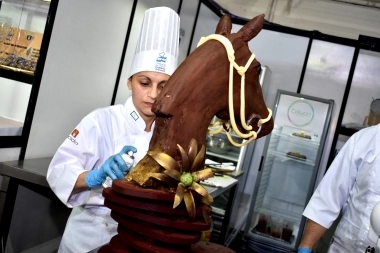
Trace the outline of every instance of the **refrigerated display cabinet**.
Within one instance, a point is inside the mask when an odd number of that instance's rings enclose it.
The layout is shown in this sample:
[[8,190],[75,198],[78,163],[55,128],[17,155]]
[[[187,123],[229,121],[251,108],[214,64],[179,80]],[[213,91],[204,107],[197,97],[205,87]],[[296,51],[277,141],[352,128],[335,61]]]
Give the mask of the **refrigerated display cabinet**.
[[262,163],[258,173],[244,233],[249,247],[258,252],[295,252],[301,238],[305,221],[302,213],[314,189],[315,182],[318,171],[331,116],[333,105],[333,101],[280,90],[277,94],[274,115],[275,126],[265,144]]

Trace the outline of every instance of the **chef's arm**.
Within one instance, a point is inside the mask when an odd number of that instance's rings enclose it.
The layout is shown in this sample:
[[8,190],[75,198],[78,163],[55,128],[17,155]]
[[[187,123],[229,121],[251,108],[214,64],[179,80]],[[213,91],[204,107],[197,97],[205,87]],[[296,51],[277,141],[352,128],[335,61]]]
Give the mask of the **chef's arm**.
[[88,190],[89,188],[86,183],[85,180],[86,177],[89,172],[90,171],[85,171],[79,175],[77,180],[74,186],[72,193],[72,195],[78,193],[82,191]]
[[303,237],[299,246],[299,248],[304,248],[313,249],[313,248],[320,238],[323,236],[327,229],[312,220],[308,219],[306,225],[304,232]]

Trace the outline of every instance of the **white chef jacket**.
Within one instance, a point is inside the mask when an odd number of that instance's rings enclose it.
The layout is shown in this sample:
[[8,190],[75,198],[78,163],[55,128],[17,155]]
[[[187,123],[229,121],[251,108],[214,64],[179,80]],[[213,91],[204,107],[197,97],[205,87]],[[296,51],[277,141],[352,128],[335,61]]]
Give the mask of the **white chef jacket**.
[[74,208],[68,220],[61,243],[59,252],[73,252],[78,253],[91,251],[109,242],[110,238],[116,234],[117,223],[110,216],[110,210],[104,206],[103,187],[94,188],[71,195],[74,186],[79,175],[86,171],[100,168],[109,157],[120,152],[125,145],[135,146],[138,152],[134,154],[134,165],[144,157],[148,150],[154,127],[154,122],[150,132],[144,132],[146,125],[134,106],[131,96],[124,105],[117,105],[95,110],[85,117],[76,127],[56,152],[49,166],[47,174],[47,180],[51,188],[60,200],[69,207]]
[[368,246],[374,247],[375,245],[367,238],[368,234],[370,222],[369,218],[374,206],[380,199],[380,123],[379,125],[366,128],[354,134],[351,137],[340,151],[317,188],[303,213],[304,216],[312,220],[326,228],[329,228],[337,217],[342,209],[342,217],[335,232],[329,252],[354,252],[363,253]]

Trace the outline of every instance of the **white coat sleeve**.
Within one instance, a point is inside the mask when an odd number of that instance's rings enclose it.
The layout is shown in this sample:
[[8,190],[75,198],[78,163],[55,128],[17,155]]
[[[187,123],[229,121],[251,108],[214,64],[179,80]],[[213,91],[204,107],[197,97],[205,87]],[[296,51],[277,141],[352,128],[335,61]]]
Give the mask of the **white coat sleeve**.
[[363,153],[366,152],[364,147],[368,144],[368,137],[364,139],[363,133],[359,132],[351,136],[351,137],[340,151],[329,168],[310,200],[303,213],[303,215],[326,228],[329,228],[340,213],[341,209],[345,207],[351,190],[354,185],[356,176],[361,162],[361,157],[363,157]]
[[79,175],[85,171],[93,169],[97,164],[99,155],[97,149],[101,143],[101,135],[93,116],[90,114],[84,118],[57,150],[49,166],[47,174],[47,180],[51,188],[56,195],[63,203],[69,207],[74,207],[83,204],[91,191],[87,190],[71,195],[71,194]]

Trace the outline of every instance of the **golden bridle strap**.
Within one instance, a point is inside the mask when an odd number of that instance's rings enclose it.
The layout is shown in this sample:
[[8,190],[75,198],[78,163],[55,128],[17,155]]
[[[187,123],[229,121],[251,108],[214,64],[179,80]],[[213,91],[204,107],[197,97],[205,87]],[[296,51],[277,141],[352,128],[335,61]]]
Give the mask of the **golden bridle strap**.
[[[245,139],[250,138],[242,143],[236,143],[232,138],[230,134],[231,128],[227,121],[219,120],[217,122],[210,124],[210,127],[218,126],[219,125],[218,129],[207,131],[211,134],[215,134],[220,133],[223,129],[223,123],[227,128],[226,132],[229,140],[234,146],[240,147],[246,145],[253,140],[257,138],[257,134],[260,132],[262,124],[263,124],[269,121],[272,115],[271,109],[267,108],[269,113],[268,117],[264,119],[260,119],[258,122],[258,126],[259,128],[257,132],[253,131],[252,126],[246,125],[245,114],[245,73],[255,58],[255,54],[252,54],[244,67],[238,65],[235,61],[235,53],[231,43],[225,36],[217,34],[213,34],[201,38],[199,43],[198,43],[197,47],[201,45],[205,42],[209,40],[216,40],[223,44],[226,50],[228,59],[230,63],[229,78],[229,92],[228,96],[229,106],[230,121],[233,129],[238,136]],[[239,131],[236,124],[233,107],[233,69],[234,67],[241,76],[241,100],[240,113],[241,121],[243,128],[249,132],[247,135]]]

